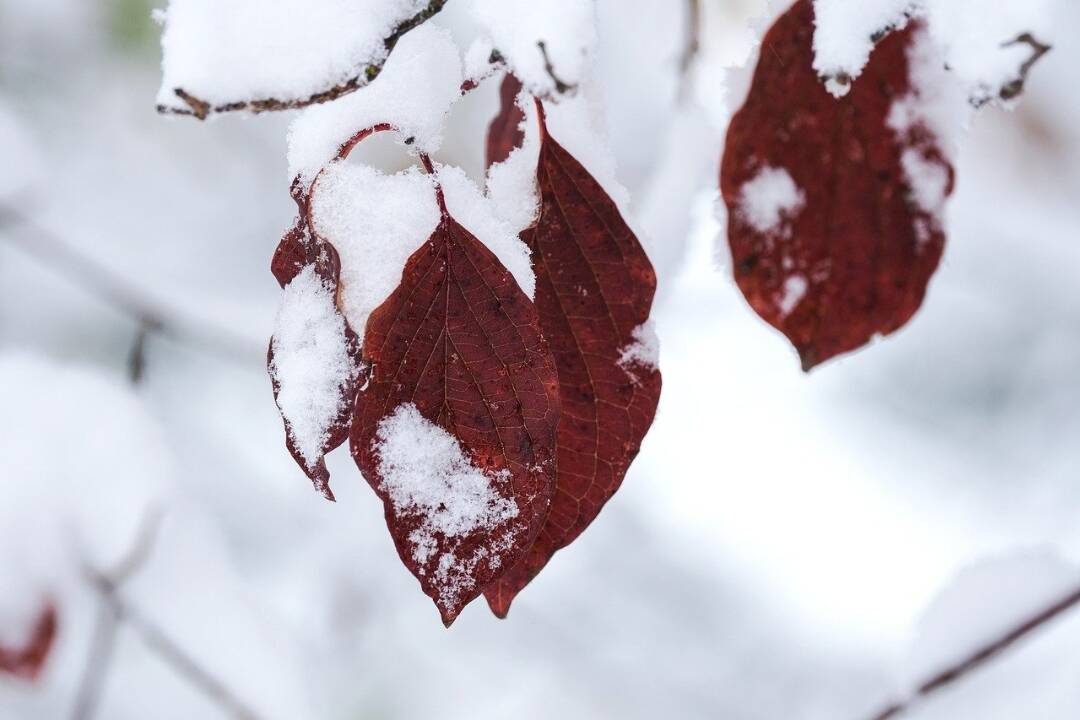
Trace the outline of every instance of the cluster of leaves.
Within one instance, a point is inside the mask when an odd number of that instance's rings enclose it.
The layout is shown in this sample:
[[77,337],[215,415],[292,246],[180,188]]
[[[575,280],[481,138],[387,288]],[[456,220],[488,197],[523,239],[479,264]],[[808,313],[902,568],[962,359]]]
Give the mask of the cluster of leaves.
[[[656,281],[649,259],[607,192],[547,130],[542,100],[534,98],[541,135],[536,180],[540,203],[535,223],[520,236],[530,249],[537,282],[535,301],[529,298],[499,259],[449,213],[432,161],[420,156],[435,182],[441,218],[430,238],[407,260],[398,287],[370,316],[360,342],[352,328],[347,330],[360,372],[340,389],[343,409],[322,446],[324,455],[348,439],[358,467],[385,504],[387,522],[402,559],[450,624],[466,604],[484,592],[494,613],[505,616],[514,597],[535,577],[556,551],[571,543],[590,523],[619,486],[653,420],[661,386],[659,370],[643,362],[627,364],[624,351],[638,341],[634,333],[648,322]],[[464,538],[436,534],[437,548],[418,557],[412,537],[422,519],[400,510],[392,501],[380,464],[379,435],[383,422],[403,405],[413,405],[422,417],[453,435],[468,457],[517,508],[515,522],[472,531]],[[272,271],[284,288],[308,265],[337,293],[340,265],[335,247],[315,231],[311,208],[318,181],[305,190],[298,180],[293,191],[301,212],[296,225],[285,234],[272,261]],[[524,114],[516,102],[522,85],[510,74],[503,84],[502,108],[489,129],[489,164],[503,160],[523,141]],[[325,463],[307,464],[289,438],[290,450],[321,492],[332,499]],[[484,559],[470,564],[467,578],[440,572],[439,561],[452,556]],[[339,160],[370,135],[393,128],[381,125],[361,130],[340,149]]]
[[[309,268],[333,297],[345,328],[347,354],[355,370],[337,387],[341,400],[314,462],[286,432],[289,450],[322,494],[333,500],[323,456],[347,440],[359,469],[385,505],[386,520],[402,560],[438,607],[447,626],[481,593],[497,616],[505,616],[515,596],[590,524],[620,485],[654,418],[661,387],[660,371],[634,351],[649,320],[657,279],[645,251],[601,183],[551,134],[544,107],[575,88],[555,77],[543,43],[538,43],[556,92],[533,96],[509,70],[500,89],[501,106],[488,131],[486,150],[488,168],[506,160],[524,143],[533,103],[539,139],[534,188],[539,201],[533,224],[519,234],[531,253],[536,295],[530,299],[498,257],[449,212],[434,162],[418,152],[435,188],[441,218],[429,238],[408,258],[397,286],[369,316],[365,327],[350,327],[340,298],[341,264],[334,242],[317,231],[312,209],[319,182],[297,177],[292,189],[300,214],[273,256],[272,271],[284,289]],[[736,281],[754,311],[792,340],[806,370],[904,326],[918,309],[941,257],[945,240],[939,206],[953,191],[955,174],[939,130],[916,111],[899,123],[895,111],[900,100],[924,101],[913,57],[922,27],[917,17],[875,33],[873,54],[858,78],[845,77],[843,97],[835,97],[814,67],[815,3],[799,0],[769,29],[745,104],[731,120],[720,175]],[[387,424],[402,408],[414,409],[424,421],[449,434],[513,514],[460,533],[436,531],[418,547],[426,518],[395,503],[381,451]],[[357,129],[332,160],[338,162],[374,133],[398,130],[386,122]],[[217,111],[280,108],[241,102],[223,104]],[[771,184],[757,200],[746,195],[761,177]],[[332,93],[279,105],[289,107],[335,99]],[[403,25],[403,33],[442,8],[435,7]],[[917,185],[929,176],[934,196]],[[745,207],[765,202],[764,216]],[[268,359],[274,377],[274,344]],[[207,108],[191,105],[200,118]]]

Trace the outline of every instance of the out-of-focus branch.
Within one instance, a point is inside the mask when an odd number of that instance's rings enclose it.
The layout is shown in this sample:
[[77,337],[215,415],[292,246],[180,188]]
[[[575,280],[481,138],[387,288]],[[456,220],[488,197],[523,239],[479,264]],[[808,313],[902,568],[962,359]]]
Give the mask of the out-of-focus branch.
[[242,111],[257,113],[297,109],[334,100],[351,93],[375,80],[381,72],[389,55],[402,37],[440,12],[448,0],[432,0],[423,9],[394,28],[391,34],[383,40],[385,55],[382,60],[366,65],[363,70],[345,81],[306,97],[293,99],[265,98],[232,101],[214,105],[192,94],[183,88],[174,88],[174,94],[186,104],[187,108],[175,108],[163,105],[157,105],[158,113],[189,116],[202,120],[213,114]]
[[1020,67],[1018,77],[1002,87],[999,93],[1000,98],[1007,101],[1016,98],[1023,92],[1029,73],[1036,63],[1045,55],[1052,50],[1052,46],[1039,42],[1031,33],[1027,32],[1004,44],[1005,48],[1017,45],[1026,45],[1031,48],[1032,54]]
[[578,85],[568,83],[558,77],[548,53],[545,41],[541,40],[537,42],[537,46],[542,56],[544,63],[545,71],[552,81],[558,94],[564,94],[575,91]]
[[224,327],[186,319],[145,295],[135,284],[91,257],[80,252],[11,204],[0,202],[0,230],[6,230],[0,236],[14,247],[63,275],[135,321],[139,327],[139,334],[129,356],[128,375],[134,380],[141,378],[145,366],[144,357],[145,342],[150,335],[159,334],[200,349],[219,358],[244,366],[253,366],[252,359],[261,357],[263,350]]
[[702,0],[687,0],[684,47],[680,59],[679,67],[680,75],[680,97],[686,99],[689,95],[693,72],[693,68],[701,50],[701,39],[703,15]]
[[892,703],[873,716],[872,720],[890,720],[898,717],[907,712],[931,696],[965,678],[1002,654],[1032,633],[1050,623],[1068,611],[1080,606],[1080,586],[1067,595],[1013,628],[1000,637],[989,641],[970,655],[954,665],[940,672],[920,685],[910,697]]
[[121,586],[146,564],[153,550],[163,517],[159,508],[152,508],[145,516],[128,554],[110,571],[102,571],[87,567],[85,571],[89,581],[100,596],[101,611],[72,715],[72,720],[91,720],[97,708],[111,662],[117,633],[124,626],[133,630],[151,651],[178,675],[203,693],[206,697],[236,720],[258,720],[256,713],[234,695],[224,683],[187,653],[158,626],[122,597]]

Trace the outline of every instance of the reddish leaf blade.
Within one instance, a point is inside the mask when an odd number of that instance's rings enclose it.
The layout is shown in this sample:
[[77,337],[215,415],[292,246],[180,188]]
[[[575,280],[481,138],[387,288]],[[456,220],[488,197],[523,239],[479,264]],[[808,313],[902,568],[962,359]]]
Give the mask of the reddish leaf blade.
[[0,645],[0,673],[8,674],[30,682],[38,678],[46,662],[55,640],[58,626],[58,617],[55,607],[49,604],[42,609],[26,642],[22,647],[11,648]]
[[640,350],[656,287],[655,273],[647,255],[612,200],[588,171],[542,128],[537,177],[542,206],[537,224],[521,235],[531,248],[537,281],[535,300],[543,332],[556,359],[563,412],[557,435],[557,481],[551,511],[538,538],[521,562],[484,592],[490,606],[497,616],[505,617],[515,596],[535,577],[557,551],[571,543],[590,524],[619,487],[653,421],[661,389],[661,374]]
[[[446,625],[531,546],[548,512],[554,485],[554,450],[559,411],[557,378],[553,358],[541,335],[533,305],[498,259],[442,208],[444,217],[430,239],[408,260],[399,288],[370,316],[363,344],[364,361],[370,365],[370,383],[359,395],[349,444],[361,471],[384,502],[387,523],[402,560],[436,604]],[[410,437],[392,436],[404,419],[417,431],[416,448],[446,443],[460,456],[451,463],[444,452],[432,454],[430,473],[414,466],[412,476],[402,473],[409,460],[395,457],[410,448]]]
[[525,137],[522,125],[525,119],[524,111],[517,105],[516,99],[522,88],[520,81],[511,73],[507,73],[500,86],[500,109],[489,125],[486,142],[486,167],[505,161],[514,149],[523,145]]
[[768,31],[746,103],[731,121],[721,173],[722,194],[729,211],[728,234],[737,284],[756,313],[791,339],[807,370],[837,355],[857,349],[879,334],[888,335],[906,324],[921,304],[929,281],[939,263],[946,238],[934,212],[921,206],[904,168],[905,153],[942,179],[942,201],[952,192],[954,173],[934,134],[923,125],[897,132],[889,123],[893,106],[913,92],[908,52],[922,26],[918,21],[880,41],[866,68],[842,100],[830,96],[813,70],[814,13],[811,0],[800,0]]
[[[306,457],[296,438],[295,430],[281,405],[281,385],[276,371],[275,340],[271,339],[266,364],[271,378],[275,400],[281,410],[286,432],[286,445],[291,455],[319,492],[328,500],[334,501],[335,497],[330,487],[330,476],[323,457],[346,441],[349,433],[355,396],[365,380],[362,372],[358,372],[338,386],[339,411],[326,430],[325,438],[315,456],[309,451]],[[340,260],[334,247],[311,233],[306,218],[307,199],[302,197],[298,199],[302,214],[295,226],[286,233],[277,247],[271,263],[271,270],[283,289],[295,280],[306,267],[312,266],[317,277],[321,279],[336,297],[340,273]],[[346,347],[353,367],[362,368],[358,338],[346,321],[344,325]]]

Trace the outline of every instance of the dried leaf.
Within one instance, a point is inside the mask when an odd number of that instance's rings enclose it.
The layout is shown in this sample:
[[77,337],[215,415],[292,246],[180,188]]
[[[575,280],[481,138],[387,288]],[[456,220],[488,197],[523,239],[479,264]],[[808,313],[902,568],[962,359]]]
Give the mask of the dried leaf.
[[505,617],[515,596],[539,573],[556,551],[568,545],[590,524],[619,487],[653,421],[661,389],[661,376],[655,364],[655,347],[648,322],[657,280],[647,255],[610,197],[589,172],[546,131],[542,106],[538,103],[542,134],[537,173],[541,207],[538,223],[521,235],[532,251],[537,283],[535,300],[543,332],[555,356],[563,412],[557,434],[557,482],[551,510],[540,534],[521,562],[484,592],[490,606],[497,616]]
[[33,681],[38,678],[46,662],[56,637],[58,622],[57,609],[51,604],[47,604],[41,611],[26,642],[22,647],[12,648],[0,645],[0,673],[12,675],[27,681]]
[[[350,444],[358,466],[384,502],[387,523],[402,560],[437,605],[447,626],[489,584],[515,563],[534,540],[548,512],[554,485],[554,449],[559,410],[557,378],[553,358],[541,335],[534,306],[492,252],[450,216],[440,197],[443,218],[429,240],[407,261],[399,288],[369,317],[363,344],[363,359],[370,367],[370,384],[358,394]],[[450,445],[434,453],[432,469],[407,467],[410,437],[393,434],[404,424],[416,430],[416,451],[422,454],[441,443]],[[448,465],[440,476],[438,464]]]
[[[308,216],[309,201],[306,195],[297,193],[297,202],[300,207],[300,215],[293,228],[286,232],[276,250],[271,263],[271,271],[283,289],[297,277],[306,266],[314,266],[316,275],[323,280],[336,296],[340,273],[340,261],[335,248],[312,233]],[[312,482],[315,488],[329,500],[335,499],[329,484],[330,476],[323,456],[342,444],[348,436],[356,394],[364,381],[363,372],[357,372],[350,379],[339,386],[341,412],[330,424],[318,458],[305,458],[299,448],[288,417],[282,412],[286,433],[286,445],[291,455]],[[355,367],[361,368],[359,339],[345,321],[344,326],[348,351]],[[281,387],[275,371],[275,343],[272,338],[268,351],[267,363],[276,402],[280,400]]]
[[[919,307],[942,254],[945,239],[937,211],[925,197],[932,191],[939,206],[953,190],[954,174],[937,137],[924,123],[897,130],[889,120],[896,102],[920,99],[912,83],[909,51],[922,27],[918,20],[880,41],[866,68],[841,100],[829,95],[813,68],[814,9],[811,0],[800,0],[768,31],[746,103],[731,121],[721,173],[722,194],[729,211],[728,234],[737,284],[756,313],[791,339],[807,370],[833,357],[861,347],[878,334],[887,335],[906,324]],[[913,167],[938,187],[914,187],[908,172]]]
[[516,99],[522,88],[520,81],[511,73],[507,73],[500,86],[500,109],[489,125],[486,142],[486,167],[488,168],[507,159],[513,150],[524,144],[524,132],[522,125],[525,119],[524,111],[516,104]]

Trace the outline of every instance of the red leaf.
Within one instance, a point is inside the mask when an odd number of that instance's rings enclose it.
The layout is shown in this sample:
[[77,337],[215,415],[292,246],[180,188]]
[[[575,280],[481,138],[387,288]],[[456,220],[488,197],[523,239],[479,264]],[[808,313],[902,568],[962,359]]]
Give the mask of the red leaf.
[[57,612],[53,605],[49,604],[43,608],[25,645],[18,648],[10,648],[0,645],[0,673],[12,675],[27,681],[34,681],[39,677],[56,638],[58,622]]
[[[918,21],[886,37],[876,48],[865,70],[842,99],[832,98],[812,69],[814,18],[812,0],[800,0],[768,31],[746,103],[731,121],[721,173],[722,196],[729,210],[728,235],[736,280],[748,302],[761,317],[784,333],[797,348],[806,371],[837,355],[862,347],[877,334],[889,334],[903,326],[918,309],[943,251],[944,233],[933,212],[921,207],[903,166],[905,152],[942,178],[943,200],[952,192],[954,173],[934,134],[922,124],[901,133],[889,126],[892,105],[913,91],[908,53],[919,29]],[[771,182],[776,196],[755,214],[750,190]]]
[[[443,216],[432,236],[407,262],[400,285],[370,317],[363,342],[363,358],[370,366],[370,384],[358,395],[350,445],[358,466],[384,502],[386,520],[402,560],[437,605],[447,626],[489,584],[509,568],[534,541],[546,516],[554,486],[554,449],[559,410],[557,378],[553,358],[540,332],[534,306],[496,256],[450,216],[440,198]],[[411,478],[398,455],[414,450],[421,453],[444,440],[461,450],[455,471],[467,470],[475,483],[467,488],[457,487],[451,473],[439,473],[438,463],[449,462],[446,452],[435,453],[429,469],[420,458]],[[409,422],[423,437],[395,436],[393,423]]]
[[650,260],[612,200],[587,170],[546,132],[542,106],[538,105],[542,133],[537,174],[542,209],[537,223],[521,235],[531,249],[537,281],[535,300],[543,332],[555,356],[563,412],[557,434],[557,481],[551,511],[541,533],[520,563],[484,592],[494,614],[504,618],[515,595],[538,574],[556,551],[568,545],[590,524],[619,487],[653,420],[661,389],[660,371],[629,349],[640,347],[638,332],[648,321],[657,283]]
[[[283,289],[297,277],[306,266],[314,266],[315,274],[324,281],[336,297],[340,273],[340,260],[334,247],[311,233],[308,217],[309,200],[305,194],[297,193],[297,201],[301,213],[294,227],[287,231],[277,247],[271,263],[271,271]],[[341,411],[330,425],[317,459],[305,458],[294,440],[294,432],[287,417],[282,413],[286,429],[286,446],[296,462],[313,483],[314,487],[330,501],[335,499],[329,484],[330,476],[323,456],[342,444],[348,438],[355,396],[365,379],[362,371],[339,387]],[[355,367],[361,367],[358,337],[345,321],[346,346]],[[275,370],[275,341],[271,340],[267,356],[267,365],[272,381],[275,401],[279,401],[281,389]]]
[[522,146],[524,139],[522,124],[525,119],[524,113],[516,103],[516,99],[522,88],[520,81],[512,73],[507,73],[500,86],[500,110],[489,125],[486,143],[486,167],[488,168],[507,159],[514,149]]

